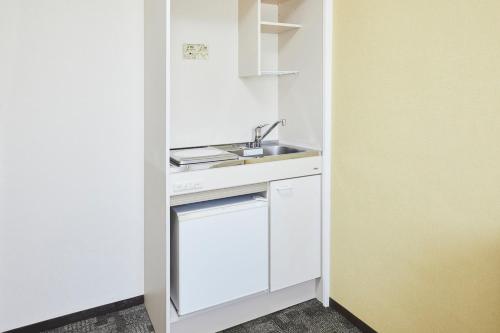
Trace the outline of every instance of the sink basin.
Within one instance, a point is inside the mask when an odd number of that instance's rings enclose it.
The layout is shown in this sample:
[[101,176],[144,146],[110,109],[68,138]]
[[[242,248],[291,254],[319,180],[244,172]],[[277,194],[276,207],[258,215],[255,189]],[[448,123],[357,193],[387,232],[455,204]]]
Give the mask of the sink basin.
[[261,154],[249,155],[245,155],[245,154],[244,150],[240,150],[230,151],[230,152],[243,157],[253,157],[258,158],[276,156],[289,154],[296,153],[300,153],[305,152],[305,150],[301,150],[299,149],[286,146],[275,145],[272,145],[268,146],[262,146],[263,153]]
[[299,158],[306,157],[318,156],[320,153],[314,150],[310,150],[287,146],[277,144],[271,145],[267,144],[262,146],[263,153],[251,156],[245,155],[244,149],[234,150],[227,150],[233,153],[242,157],[246,157],[243,164],[250,164],[267,162],[283,160]]
[[263,146],[263,156],[274,156],[281,155],[304,152],[304,150],[302,150],[290,147],[284,146],[274,145],[276,146]]

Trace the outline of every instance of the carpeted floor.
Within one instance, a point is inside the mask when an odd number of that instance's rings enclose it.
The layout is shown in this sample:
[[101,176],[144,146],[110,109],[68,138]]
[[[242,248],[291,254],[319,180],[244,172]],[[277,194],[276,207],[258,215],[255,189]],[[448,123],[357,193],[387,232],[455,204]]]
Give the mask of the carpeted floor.
[[[324,308],[320,302],[316,300],[312,300],[257,319],[226,330],[219,333],[362,333],[342,316],[330,308]],[[122,332],[129,333],[153,333],[154,331],[144,306],[140,305],[128,309],[78,322],[45,332],[46,333],[118,333]]]
[[102,316],[95,317],[85,320],[77,322],[52,330],[46,331],[46,333],[119,333],[123,332],[130,333],[150,333],[154,332],[151,322],[143,304],[120,311],[115,312]]

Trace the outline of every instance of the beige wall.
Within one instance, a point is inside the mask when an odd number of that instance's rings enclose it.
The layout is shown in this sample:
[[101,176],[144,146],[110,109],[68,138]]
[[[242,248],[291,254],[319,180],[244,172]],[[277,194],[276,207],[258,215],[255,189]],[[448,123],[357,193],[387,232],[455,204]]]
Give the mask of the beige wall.
[[334,218],[332,232],[332,297],[380,332],[500,332],[500,15],[500,0],[335,0],[335,39],[334,202]]

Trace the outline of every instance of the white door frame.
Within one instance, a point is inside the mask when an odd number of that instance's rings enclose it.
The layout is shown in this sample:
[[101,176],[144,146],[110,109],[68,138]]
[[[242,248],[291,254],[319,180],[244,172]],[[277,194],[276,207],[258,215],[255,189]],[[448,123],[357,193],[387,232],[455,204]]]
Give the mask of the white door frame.
[[325,307],[329,306],[330,288],[331,233],[332,213],[331,215],[332,197],[332,130],[333,112],[332,105],[333,71],[333,0],[324,0],[323,3],[323,162],[322,185],[322,278],[321,295],[320,299]]

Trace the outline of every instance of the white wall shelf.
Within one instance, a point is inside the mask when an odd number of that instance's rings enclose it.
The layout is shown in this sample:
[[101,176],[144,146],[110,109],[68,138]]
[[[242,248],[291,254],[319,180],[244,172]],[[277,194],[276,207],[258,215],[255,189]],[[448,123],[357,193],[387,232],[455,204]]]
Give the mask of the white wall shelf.
[[261,76],[275,76],[290,75],[294,75],[299,74],[299,71],[294,71],[276,70],[263,70],[259,72]]
[[262,0],[260,1],[264,4],[269,4],[278,5],[288,1],[290,0]]
[[[263,38],[262,34],[274,34],[278,35],[282,33],[295,31],[303,27],[302,25],[293,23],[277,22],[279,8],[283,0],[239,0],[238,5],[238,23],[239,45],[238,53],[239,69],[239,77],[246,77],[297,74],[297,70],[263,70],[263,67],[271,67],[268,63],[263,65],[263,59],[269,59],[268,55],[263,57],[263,54],[274,53],[278,60],[279,55],[278,46],[276,43],[276,51],[269,47],[268,43],[263,42]],[[271,17],[262,13],[263,9],[268,11],[269,7],[264,5],[276,5],[276,17]],[[278,68],[280,67],[276,60],[277,65],[272,67]]]
[[301,25],[288,23],[271,22],[265,21],[261,21],[261,32],[264,33],[273,33],[278,34],[284,32],[301,28]]

